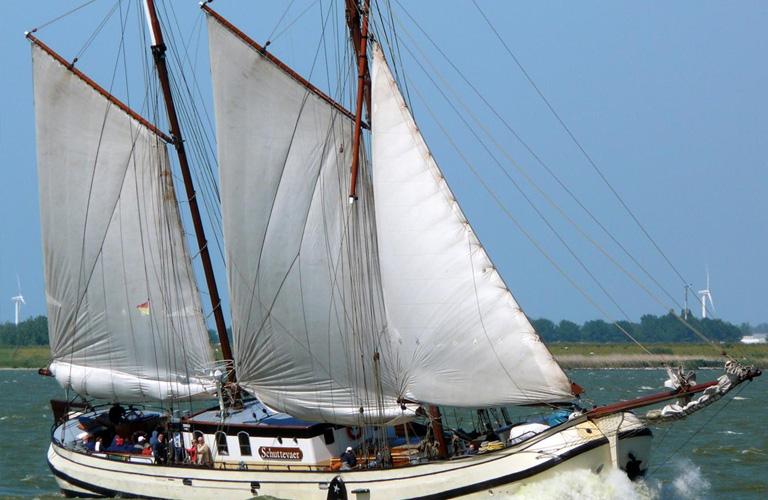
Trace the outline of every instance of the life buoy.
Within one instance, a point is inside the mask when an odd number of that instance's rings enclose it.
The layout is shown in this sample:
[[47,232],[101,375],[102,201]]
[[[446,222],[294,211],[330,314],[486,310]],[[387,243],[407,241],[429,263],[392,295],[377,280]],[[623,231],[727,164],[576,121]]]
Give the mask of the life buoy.
[[348,436],[351,440],[356,440],[360,438],[362,434],[362,428],[360,427],[346,427],[346,432]]

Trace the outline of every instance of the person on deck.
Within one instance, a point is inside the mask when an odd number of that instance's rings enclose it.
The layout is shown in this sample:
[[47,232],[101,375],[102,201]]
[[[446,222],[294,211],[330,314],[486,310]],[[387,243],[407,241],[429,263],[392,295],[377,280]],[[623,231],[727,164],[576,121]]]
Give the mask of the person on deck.
[[389,446],[385,445],[376,455],[378,463],[384,468],[388,468],[392,466],[392,455]]
[[149,439],[149,443],[152,447],[153,446],[157,443],[157,438],[158,434],[163,430],[159,427],[158,427],[153,430]]
[[357,463],[356,457],[352,447],[348,446],[345,451],[345,452],[341,454],[340,458],[342,463],[341,466],[341,470],[350,470],[356,467]]
[[451,440],[452,456],[459,456],[462,454],[463,448],[461,440],[459,436],[455,431],[452,434]]
[[177,463],[183,463],[185,459],[185,449],[183,445],[183,441],[182,436],[180,432],[173,432],[172,436],[169,440],[170,456],[172,462]]
[[105,450],[110,452],[125,453],[130,453],[133,449],[132,444],[126,442],[126,440],[122,435],[116,434],[113,439],[111,445]]
[[110,409],[108,413],[108,417],[110,422],[114,425],[116,425],[123,421],[125,413],[125,411],[123,407],[116,403]]
[[203,436],[199,436],[197,440],[196,449],[196,464],[206,466],[212,466],[213,462],[210,448],[205,442]]
[[133,452],[136,453],[142,453],[146,445],[146,437],[143,435],[139,434],[135,439],[135,443],[133,447],[134,448]]
[[192,463],[193,464],[197,463],[197,446],[196,442],[193,441],[191,447],[187,449],[186,450],[187,455],[188,459],[188,463]]
[[165,435],[161,432],[157,434],[157,439],[155,444],[153,447],[153,452],[155,459],[155,463],[160,465],[164,465],[167,463],[168,453],[168,448],[167,443],[165,440]]

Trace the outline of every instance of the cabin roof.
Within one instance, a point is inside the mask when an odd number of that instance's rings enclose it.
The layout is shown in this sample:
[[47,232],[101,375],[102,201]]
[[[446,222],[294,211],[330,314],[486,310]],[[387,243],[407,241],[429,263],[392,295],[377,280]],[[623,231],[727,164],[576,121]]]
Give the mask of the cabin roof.
[[305,438],[320,435],[327,429],[334,428],[333,424],[306,421],[296,418],[284,413],[274,412],[257,400],[246,401],[243,409],[231,411],[222,426],[219,407],[210,408],[197,413],[183,420],[183,424],[190,426],[191,430],[198,430],[208,434],[223,430],[229,434],[234,434],[240,432],[246,432],[251,436],[298,437]]

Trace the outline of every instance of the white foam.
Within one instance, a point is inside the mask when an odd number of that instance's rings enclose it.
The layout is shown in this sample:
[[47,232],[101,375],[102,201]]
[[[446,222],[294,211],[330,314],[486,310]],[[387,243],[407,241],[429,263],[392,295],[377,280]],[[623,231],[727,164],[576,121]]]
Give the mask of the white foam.
[[[678,459],[669,464],[674,479],[663,482],[653,478],[631,482],[623,471],[610,469],[599,474],[586,470],[581,470],[564,472],[551,479],[524,486],[515,492],[514,498],[566,500],[613,500],[617,499],[626,500],[695,500],[706,498],[711,486],[710,482],[703,476],[700,468],[688,459]],[[508,498],[495,492],[497,497]]]
[[677,498],[684,500],[690,499],[691,500],[698,499],[706,496],[706,492],[711,488],[710,482],[702,475],[700,467],[696,465],[689,459],[678,459],[672,463],[675,470],[675,478],[671,483],[669,488],[664,488],[664,497]]
[[529,498],[561,500],[579,500],[587,498],[591,500],[612,500],[616,499],[629,500],[655,500],[659,498],[658,492],[644,481],[631,482],[624,472],[616,469],[610,469],[600,474],[596,474],[588,470],[580,470],[564,472],[549,480],[540,482],[525,486],[516,492],[515,498]]

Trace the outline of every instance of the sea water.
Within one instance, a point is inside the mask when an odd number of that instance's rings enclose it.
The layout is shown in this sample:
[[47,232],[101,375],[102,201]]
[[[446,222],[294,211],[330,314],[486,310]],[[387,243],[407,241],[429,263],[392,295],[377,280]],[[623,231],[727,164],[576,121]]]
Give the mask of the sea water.
[[[552,480],[523,488],[519,497],[541,499],[712,499],[727,498],[731,500],[768,498],[768,437],[766,413],[768,409],[768,380],[758,379],[734,389],[726,398],[674,425],[654,428],[653,453],[649,476],[641,482],[631,482],[619,471],[610,471],[598,476],[588,471],[564,473]],[[2,370],[0,377],[0,498],[60,498],[56,484],[47,466],[46,457],[52,422],[49,399],[63,397],[63,392],[52,378],[41,377],[34,371]],[[637,397],[661,390],[665,374],[662,370],[574,370],[569,373],[574,381],[587,390],[586,396],[598,404]],[[718,371],[701,371],[698,380],[703,381],[720,375]]]

